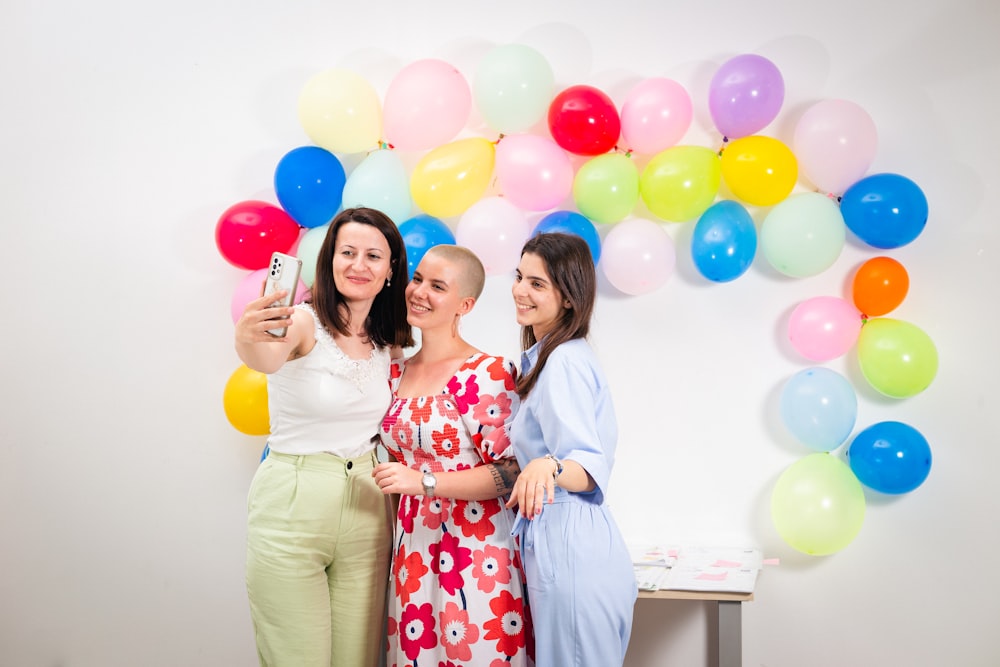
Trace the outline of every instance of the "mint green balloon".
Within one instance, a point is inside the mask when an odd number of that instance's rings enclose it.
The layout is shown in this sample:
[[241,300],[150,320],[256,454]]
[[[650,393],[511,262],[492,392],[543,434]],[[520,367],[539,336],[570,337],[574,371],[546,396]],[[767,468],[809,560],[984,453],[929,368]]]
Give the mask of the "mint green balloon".
[[494,47],[481,60],[475,72],[472,89],[476,106],[489,126],[500,133],[511,133],[528,131],[545,116],[554,93],[554,75],[551,66],[543,55],[534,48],[520,44],[508,44]]
[[705,147],[693,146],[674,146],[657,154],[647,163],[640,178],[640,195],[651,213],[664,220],[680,222],[696,219],[714,202],[721,180],[721,166],[717,153]]
[[772,520],[781,538],[794,549],[806,554],[819,556],[835,553],[849,544],[860,531],[864,520],[866,503],[862,486],[849,467],[833,455],[826,453],[815,453],[806,456],[786,468],[779,477],[772,492],[771,501]]
[[413,205],[410,191],[409,176],[403,162],[397,153],[391,150],[378,150],[371,153],[356,166],[347,177],[343,190],[342,208],[368,207],[380,210],[393,220],[397,225],[411,217]]
[[582,165],[575,176],[573,186],[573,196],[579,212],[592,221],[599,223],[612,223],[621,221],[632,212],[639,198],[639,175],[633,159],[621,153],[609,153],[593,157]]
[[301,237],[295,250],[295,255],[303,262],[299,279],[309,288],[312,289],[315,279],[317,258],[328,231],[331,223],[308,229]]
[[794,277],[805,277],[819,274],[834,264],[842,252],[846,239],[846,226],[839,207],[831,198],[819,193],[801,193],[787,198],[774,206],[762,222],[760,234],[760,244],[762,252],[768,262],[781,273]]
[[936,375],[939,361],[936,347],[931,339],[922,329],[908,322],[891,318],[871,318],[864,323],[857,342],[858,359],[862,373],[871,386],[884,395],[894,398],[906,398],[920,393],[930,385]]

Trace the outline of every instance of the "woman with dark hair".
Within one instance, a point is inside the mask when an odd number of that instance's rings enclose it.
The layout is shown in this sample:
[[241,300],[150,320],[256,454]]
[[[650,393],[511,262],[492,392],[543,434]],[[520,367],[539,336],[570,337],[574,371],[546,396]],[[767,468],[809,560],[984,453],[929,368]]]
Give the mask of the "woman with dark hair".
[[[246,579],[260,665],[277,666],[379,665],[382,646],[392,527],[391,506],[372,478],[378,429],[392,399],[388,381],[392,352],[414,344],[403,301],[408,274],[405,246],[396,225],[378,210],[360,208],[344,210],[332,221],[319,252],[311,301],[291,308],[268,307],[284,293],[267,295],[249,303],[235,328],[235,348],[246,366],[267,374],[270,422],[269,453],[257,470],[249,492]],[[285,337],[270,335],[274,317],[288,317]]]
[[518,506],[518,533],[535,634],[535,658],[537,667],[568,666],[612,667],[623,663],[629,639],[637,587],[628,550],[605,501],[617,439],[617,425],[607,381],[587,338],[596,295],[596,276],[588,244],[576,235],[545,232],[530,239],[524,246],[512,290],[518,323],[522,326],[522,366],[517,388],[522,403],[509,431],[521,470],[507,506]]

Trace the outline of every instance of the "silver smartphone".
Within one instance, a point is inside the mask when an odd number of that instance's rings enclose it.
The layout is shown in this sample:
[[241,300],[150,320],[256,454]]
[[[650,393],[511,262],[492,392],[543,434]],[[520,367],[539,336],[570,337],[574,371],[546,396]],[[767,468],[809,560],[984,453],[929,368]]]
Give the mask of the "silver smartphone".
[[[279,252],[274,252],[271,257],[263,294],[267,295],[283,290],[287,290],[287,295],[282,299],[274,301],[269,307],[287,307],[292,305],[300,277],[302,261],[296,257]],[[267,330],[267,333],[277,337],[284,337],[287,332],[287,326],[283,326]],[[274,318],[275,322],[288,318]]]

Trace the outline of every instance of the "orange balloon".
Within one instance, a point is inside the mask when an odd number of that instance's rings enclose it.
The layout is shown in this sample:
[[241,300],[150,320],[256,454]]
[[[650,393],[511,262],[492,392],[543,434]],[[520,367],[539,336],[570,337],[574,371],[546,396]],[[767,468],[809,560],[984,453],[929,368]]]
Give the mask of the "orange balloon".
[[860,266],[853,279],[853,300],[856,307],[868,317],[885,315],[900,305],[908,292],[909,282],[908,273],[901,263],[889,257],[881,256],[870,259]]

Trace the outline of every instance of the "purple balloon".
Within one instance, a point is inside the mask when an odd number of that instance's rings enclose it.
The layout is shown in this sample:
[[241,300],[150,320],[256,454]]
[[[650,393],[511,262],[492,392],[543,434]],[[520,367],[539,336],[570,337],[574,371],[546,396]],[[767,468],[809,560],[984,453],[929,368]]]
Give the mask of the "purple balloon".
[[780,70],[769,60],[756,54],[745,54],[734,57],[723,63],[712,78],[709,89],[709,109],[716,127],[728,140],[752,135],[764,128],[777,116],[784,100],[784,83]]

